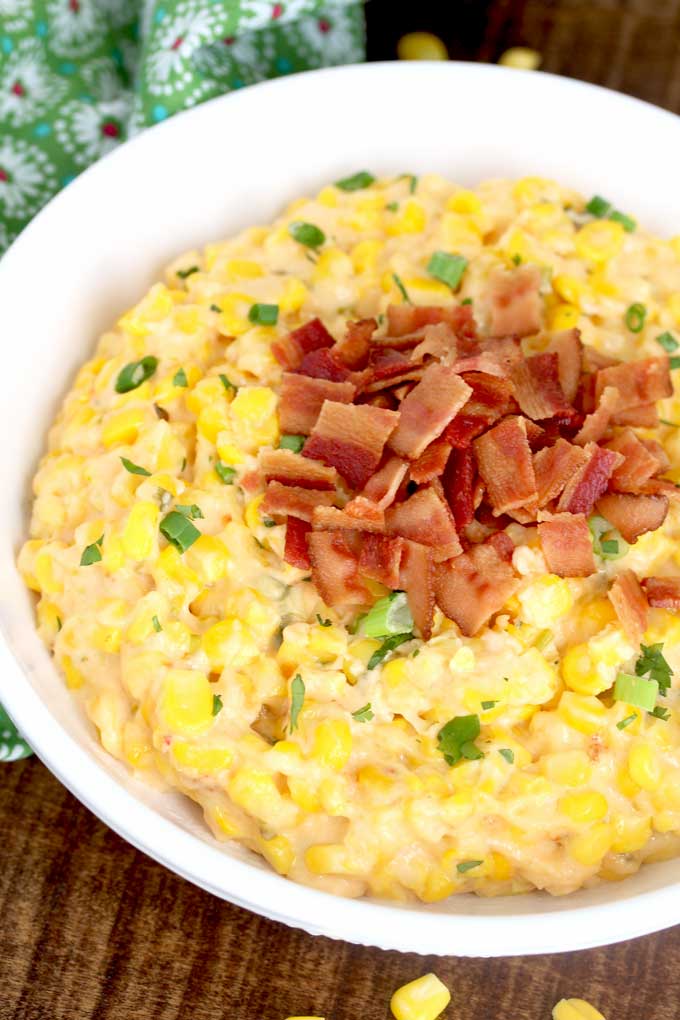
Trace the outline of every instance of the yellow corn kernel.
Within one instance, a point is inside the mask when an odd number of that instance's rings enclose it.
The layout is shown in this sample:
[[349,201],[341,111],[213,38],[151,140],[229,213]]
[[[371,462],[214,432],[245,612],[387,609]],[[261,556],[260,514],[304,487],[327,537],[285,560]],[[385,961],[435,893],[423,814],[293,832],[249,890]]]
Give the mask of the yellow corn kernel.
[[583,695],[566,690],[562,695],[557,708],[557,712],[564,721],[573,728],[587,735],[593,735],[606,724],[607,711],[604,705],[594,696]]
[[322,205],[329,208],[334,208],[338,206],[339,198],[337,191],[333,186],[325,186],[318,194],[316,200]]
[[202,636],[201,645],[203,651],[209,660],[211,672],[220,672],[228,665],[233,668],[238,669],[246,665],[260,654],[252,632],[248,626],[236,618],[230,617],[211,626]]
[[291,869],[294,859],[294,852],[290,842],[287,838],[281,835],[277,835],[267,840],[262,840],[259,845],[259,849],[265,858],[274,869],[281,875],[287,875]]
[[34,574],[38,584],[38,590],[48,594],[60,594],[63,590],[63,584],[54,576],[54,561],[48,550],[44,548],[37,552],[34,561]]
[[263,521],[260,512],[260,507],[264,499],[264,493],[261,493],[248,502],[244,512],[244,520],[250,531],[254,533],[260,530],[263,526]]
[[418,200],[410,198],[400,208],[399,213],[391,220],[387,231],[390,236],[418,233],[425,229],[426,221],[426,217],[425,210]]
[[185,564],[179,551],[175,546],[168,544],[160,553],[156,562],[156,568],[160,573],[165,575],[172,580],[182,585],[191,584],[198,585],[199,581],[196,573]]
[[391,1011],[396,1020],[436,1020],[448,1005],[451,999],[450,992],[434,973],[429,973],[395,990],[390,1002]]
[[287,784],[292,802],[306,812],[313,813],[321,809],[318,786],[310,779],[291,775],[287,777]]
[[336,771],[340,771],[348,761],[352,748],[352,737],[349,724],[344,720],[324,720],[315,728],[312,752],[314,759]]
[[349,657],[357,659],[366,667],[368,662],[377,649],[380,647],[380,642],[371,638],[361,638],[351,642],[346,653]]
[[680,291],[670,296],[667,301],[667,309],[675,321],[675,325],[680,325]]
[[188,736],[205,732],[213,723],[213,691],[206,675],[198,671],[182,669],[168,669],[163,681],[160,703],[162,715],[169,729],[181,735]]
[[574,240],[575,249],[579,257],[597,262],[604,262],[616,256],[623,246],[625,239],[625,230],[620,223],[604,219],[599,219],[586,224],[577,231]]
[[451,669],[458,672],[469,672],[474,669],[476,662],[476,658],[473,650],[467,646],[463,646],[454,653],[449,664]]
[[285,315],[296,312],[302,308],[309,296],[309,292],[303,281],[296,277],[291,276],[286,278],[278,301],[280,312]]
[[617,619],[612,603],[607,597],[599,597],[587,601],[583,606],[581,615],[584,622],[588,622],[598,631],[602,630],[610,623]]
[[377,240],[364,240],[355,245],[350,254],[354,269],[357,274],[362,274],[368,272],[373,272],[376,268],[378,258],[384,247],[384,243]]
[[618,287],[607,278],[607,269],[606,265],[602,265],[591,274],[589,281],[592,292],[600,296],[609,297],[614,297],[618,296],[620,292]]
[[231,259],[226,264],[225,269],[229,276],[236,278],[246,278],[253,279],[263,277],[264,271],[259,263],[253,260],[239,259]]
[[585,1000],[576,998],[571,999],[563,999],[558,1002],[553,1009],[552,1016],[553,1020],[606,1020],[598,1010]]
[[288,806],[294,814],[296,810],[290,805],[285,805],[277,787],[274,777],[271,773],[261,769],[243,767],[233,774],[228,784],[228,792],[233,802],[249,813],[264,820],[272,819],[283,814]]
[[197,417],[196,426],[198,434],[213,444],[216,443],[218,435],[227,429],[229,425],[226,413],[226,407],[218,405],[203,407]]
[[116,445],[132,444],[136,440],[145,420],[145,410],[140,407],[129,407],[120,411],[110,414],[103,423],[101,437],[103,444],[108,447]]
[[636,817],[626,818],[618,815],[614,822],[614,837],[611,848],[614,853],[633,853],[643,848],[651,837],[651,827],[649,819]]
[[661,764],[655,751],[649,743],[641,742],[634,745],[630,752],[628,759],[628,771],[631,778],[640,788],[650,792],[656,790],[661,782],[662,774]]
[[610,850],[614,835],[613,825],[601,822],[582,833],[571,838],[568,845],[569,854],[576,861],[586,867],[598,866],[602,859]]
[[640,788],[631,778],[627,768],[622,768],[617,773],[616,779],[617,787],[622,794],[631,800],[640,792]]
[[558,806],[561,813],[576,823],[587,823],[599,821],[606,817],[608,810],[608,803],[606,797],[597,791],[581,791],[565,795],[559,801]]
[[214,405],[225,405],[228,401],[228,394],[219,376],[208,376],[197,381],[193,388],[185,390],[185,403],[187,408],[192,414],[199,415],[204,408]]
[[219,805],[215,805],[206,810],[206,817],[214,823],[219,832],[229,838],[238,838],[243,832],[241,824],[232,815],[228,810]]
[[446,211],[441,218],[441,229],[442,237],[447,248],[454,250],[470,246],[479,247],[481,231],[475,217]]
[[172,754],[178,765],[193,769],[208,774],[213,774],[229,768],[233,760],[233,752],[229,748],[222,746],[200,747],[183,740],[174,740],[171,746]]
[[475,192],[465,189],[460,189],[448,198],[446,202],[446,208],[451,211],[466,214],[476,214],[482,212],[482,203],[480,198]]
[[338,248],[330,247],[321,251],[312,275],[315,282],[320,282],[345,277],[351,275],[353,268],[353,263],[349,256]]
[[492,880],[501,882],[505,881],[509,881],[513,874],[513,866],[511,861],[504,855],[493,850],[486,858],[483,866],[484,874]]
[[451,290],[447,285],[436,280],[423,277],[410,277],[403,281],[405,287],[410,296],[418,296],[418,292],[427,299],[447,301],[451,296]]
[[408,679],[407,662],[403,659],[393,659],[386,663],[382,668],[381,677],[382,682],[389,688],[396,688]]
[[426,903],[440,902],[453,894],[459,886],[459,881],[440,867],[434,867],[428,870],[421,888],[419,889],[418,894],[421,900]]
[[561,331],[573,328],[579,324],[580,312],[576,306],[569,304],[559,303],[549,315],[548,324],[549,331]]
[[542,629],[551,627],[560,617],[564,615],[572,608],[574,600],[568,582],[564,579],[553,574],[549,574],[538,579],[519,594],[518,598],[522,608],[522,617],[525,622]]
[[92,629],[91,640],[94,647],[103,652],[110,654],[117,654],[120,649],[122,634],[121,629],[118,627],[99,625]]
[[306,866],[311,873],[319,875],[332,874],[341,874],[347,871],[347,852],[344,844],[319,844],[308,847],[304,856]]
[[251,328],[251,324],[248,318],[248,312],[255,300],[252,296],[236,292],[219,294],[213,301],[221,309],[220,322],[220,330],[224,335],[236,337],[240,336]]
[[36,611],[39,627],[48,633],[51,638],[54,638],[61,628],[62,624],[59,608],[53,603],[42,598],[37,604]]
[[123,550],[126,556],[134,560],[143,560],[149,558],[155,550],[157,539],[159,512],[158,506],[150,501],[140,501],[133,507],[128,516],[122,535]]
[[581,786],[588,782],[592,773],[592,767],[588,756],[584,751],[574,750],[555,753],[543,756],[540,762],[544,775],[553,782],[561,785],[572,786]]
[[571,275],[565,274],[559,274],[554,277],[552,282],[553,290],[567,303],[580,308],[582,299],[587,292],[587,286],[585,282]]
[[611,679],[602,677],[598,672],[588,645],[584,643],[570,648],[563,657],[561,665],[562,676],[567,687],[580,694],[586,694],[595,695],[611,687]]
[[394,780],[375,766],[371,765],[366,765],[361,768],[357,774],[357,780],[360,787],[371,795],[380,798],[390,790],[394,784]]
[[85,682],[85,677],[81,671],[74,665],[72,659],[68,656],[64,656],[62,660],[62,666],[64,673],[66,685],[70,690],[76,690],[82,687]]
[[135,768],[142,768],[149,764],[153,749],[148,728],[140,718],[134,717],[124,725],[122,740],[123,753],[128,764]]
[[215,536],[202,534],[184,555],[186,563],[195,572],[204,585],[213,585],[227,574],[231,560],[230,553],[223,541]]
[[670,771],[664,776],[660,785],[654,795],[653,799],[654,803],[657,808],[669,808],[674,811],[680,812],[680,772],[676,769]]
[[513,186],[512,190],[513,196],[517,202],[523,205],[530,205],[547,200],[554,187],[551,182],[543,178],[536,176],[530,176],[519,179]]
[[346,651],[346,638],[344,629],[334,627],[312,626],[308,635],[308,649],[311,655],[318,659],[320,663],[325,664],[332,662]]
[[247,443],[259,446],[266,445],[273,445],[279,434],[278,416],[276,412],[277,398],[273,390],[263,386],[240,387],[230,407],[231,417],[236,427],[242,430],[241,438]]
[[504,244],[504,250],[507,256],[514,261],[529,262],[533,259],[534,248],[531,239],[527,233],[520,229],[513,229]]

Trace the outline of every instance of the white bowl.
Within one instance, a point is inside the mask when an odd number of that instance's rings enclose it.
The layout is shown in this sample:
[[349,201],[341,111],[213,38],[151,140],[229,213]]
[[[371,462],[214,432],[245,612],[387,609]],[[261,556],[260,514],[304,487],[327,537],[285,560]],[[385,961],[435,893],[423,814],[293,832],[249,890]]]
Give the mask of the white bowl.
[[490,177],[538,174],[555,178],[586,193],[600,192],[663,236],[680,232],[677,168],[680,163],[680,119],[623,95],[557,77],[473,64],[395,63],[341,68],[288,77],[209,102],[139,136],[84,173],[41,212],[0,262],[0,312],[2,325],[4,398],[1,403],[0,510],[0,698],[41,759],[84,804],[127,840],[185,878],[227,900],[293,926],[358,943],[421,953],[493,956],[587,948],[647,933],[680,921],[680,868],[674,861],[646,866],[634,877],[557,899],[541,894],[487,900],[465,895],[435,906],[401,906],[337,898],[285,881],[240,847],[216,844],[194,806],[179,795],[163,795],[138,783],[99,747],[93,730],[69,695],[35,632],[32,603],[15,568],[15,554],[26,534],[30,479],[58,403],[100,333],[156,279],[165,261],[179,252],[274,217],[286,201],[363,167],[382,173],[436,171],[469,186]]

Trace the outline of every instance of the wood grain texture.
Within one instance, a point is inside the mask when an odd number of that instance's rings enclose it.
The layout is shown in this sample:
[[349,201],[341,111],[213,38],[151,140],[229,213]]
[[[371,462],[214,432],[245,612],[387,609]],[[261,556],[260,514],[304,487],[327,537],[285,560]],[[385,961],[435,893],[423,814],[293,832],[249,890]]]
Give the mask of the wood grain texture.
[[[282,1020],[289,1016],[312,1014],[335,1020],[387,1020],[390,994],[401,984],[433,968],[453,991],[452,1020],[549,1020],[552,1006],[562,996],[583,996],[599,1006],[609,1020],[679,1020],[680,1011],[680,928],[633,942],[581,953],[506,960],[424,958],[356,947],[290,930],[225,904],[171,874],[119,839],[67,793],[36,759],[0,767],[0,927],[0,1020]],[[393,0],[371,0],[368,9],[370,56],[391,59],[398,36],[409,30],[430,29],[445,38],[452,58],[495,61],[508,46],[524,44],[541,51],[544,69],[614,87],[680,112],[680,0],[496,0],[420,1],[416,13],[403,14]]]

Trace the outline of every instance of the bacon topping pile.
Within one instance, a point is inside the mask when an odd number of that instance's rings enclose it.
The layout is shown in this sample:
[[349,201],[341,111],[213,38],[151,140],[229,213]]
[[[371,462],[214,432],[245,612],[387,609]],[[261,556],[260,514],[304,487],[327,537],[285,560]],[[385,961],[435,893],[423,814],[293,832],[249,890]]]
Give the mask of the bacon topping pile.
[[[540,331],[539,272],[531,267],[493,273],[488,300],[488,336],[479,339],[471,306],[416,307],[405,304],[388,308],[385,334],[378,337],[375,319],[349,323],[345,335],[336,341],[317,318],[276,343],[273,352],[284,368],[279,412],[282,431],[306,437],[300,455],[289,450],[263,451],[260,468],[267,485],[261,511],[276,521],[286,521],[285,561],[310,572],[321,597],[331,607],[370,603],[370,582],[406,592],[414,621],[425,639],[431,634],[435,604],[470,637],[499,612],[520,583],[512,566],[513,543],[505,530],[512,521],[535,528],[550,572],[567,577],[589,576],[597,569],[587,517],[596,512],[629,543],[663,523],[676,487],[658,476],[669,466],[662,448],[634,431],[658,421],[656,402],[672,393],[667,356],[620,364],[582,345],[577,329],[544,337],[540,353],[524,354],[520,338]],[[641,634],[649,605],[680,606],[680,578],[646,578],[641,585],[630,571],[622,572],[612,587],[610,598],[627,632]]]

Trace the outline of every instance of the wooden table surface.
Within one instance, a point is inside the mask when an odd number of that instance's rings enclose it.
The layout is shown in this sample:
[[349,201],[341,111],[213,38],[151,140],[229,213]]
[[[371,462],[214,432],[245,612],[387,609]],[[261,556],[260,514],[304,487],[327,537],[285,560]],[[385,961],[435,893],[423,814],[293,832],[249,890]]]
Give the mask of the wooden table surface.
[[[598,1005],[609,1020],[678,1020],[680,1016],[680,928],[613,947],[579,953],[503,960],[435,959],[362,948],[308,936],[230,906],[189,885],[129,846],[95,819],[34,758],[0,768],[0,1020],[282,1020],[289,1016],[314,1014],[333,1020],[385,1020],[393,989],[433,968],[453,991],[450,1020],[549,1020],[551,1007],[561,996],[582,996]],[[611,86],[680,112],[680,0],[456,0],[419,0],[416,14],[402,15],[393,0],[372,0],[368,7],[370,57],[391,58],[398,35],[417,28],[436,31],[446,40],[451,57],[494,61],[510,45],[526,44],[543,52],[545,69]]]

